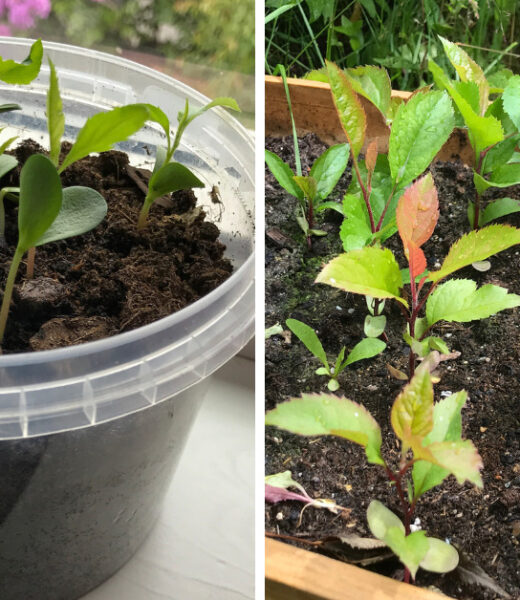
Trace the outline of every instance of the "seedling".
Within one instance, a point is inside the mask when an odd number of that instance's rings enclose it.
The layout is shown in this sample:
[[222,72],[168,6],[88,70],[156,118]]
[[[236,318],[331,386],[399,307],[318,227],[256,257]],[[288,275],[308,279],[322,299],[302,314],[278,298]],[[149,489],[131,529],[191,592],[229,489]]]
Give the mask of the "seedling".
[[0,311],[0,344],[3,339],[16,275],[23,255],[32,248],[54,241],[81,234],[97,226],[106,214],[107,208],[106,203],[102,196],[94,190],[78,186],[63,189],[55,166],[48,157],[36,153],[27,160],[21,171],[20,179],[18,221],[19,239],[9,271]]
[[399,517],[377,500],[371,500],[367,513],[369,527],[375,537],[385,542],[405,566],[404,582],[414,579],[419,568],[439,573],[448,572],[456,568],[459,558],[455,548],[442,540],[427,536],[423,530],[411,532],[417,501],[427,491],[439,485],[452,473],[460,484],[467,481],[482,488],[481,474],[482,460],[472,442],[461,438],[462,424],[461,411],[467,399],[466,391],[458,392],[434,404],[433,386],[429,370],[429,363],[427,359],[417,370],[413,378],[396,399],[391,410],[391,422],[394,432],[400,443],[400,460],[398,466],[387,462],[381,453],[382,435],[380,427],[365,407],[343,397],[327,394],[306,394],[282,403],[266,414],[266,424],[276,426],[296,434],[307,436],[333,435],[347,439],[364,447],[368,462],[383,468],[389,481],[396,489],[403,517]]
[[32,82],[39,74],[43,57],[43,46],[42,42],[39,38],[32,45],[28,56],[20,63],[10,59],[5,60],[0,57],[0,80],[10,84],[26,85]]
[[301,321],[294,319],[287,319],[286,323],[289,328],[302,342],[313,355],[320,360],[323,366],[316,370],[316,374],[330,377],[327,386],[330,391],[335,391],[339,389],[338,375],[349,365],[362,360],[374,357],[382,352],[387,347],[383,341],[376,338],[365,338],[355,345],[345,360],[346,347],[342,347],[333,367],[329,363],[326,354],[320,341],[317,335],[313,329]]
[[167,147],[158,147],[155,164],[152,177],[150,178],[148,192],[146,196],[139,216],[137,228],[142,229],[146,226],[146,222],[149,211],[154,201],[162,195],[184,189],[196,187],[204,187],[204,183],[197,178],[189,169],[180,163],[173,161],[174,154],[180,144],[182,136],[188,125],[196,118],[213,107],[222,106],[237,111],[241,111],[233,98],[220,97],[207,104],[198,110],[190,114],[188,100],[186,100],[184,111],[177,114],[178,126],[172,143],[170,133],[171,128],[169,120],[165,113],[160,108],[150,105],[146,105],[150,114],[149,119],[155,121],[161,125],[166,135]]
[[[410,295],[401,293],[405,283],[396,259],[391,250],[375,247],[366,247],[348,252],[335,258],[325,266],[315,281],[355,293],[379,299],[393,299],[398,302],[407,323],[404,338],[410,346],[409,377],[414,375],[416,355],[424,358],[432,349],[447,353],[448,349],[442,338],[428,335],[433,326],[440,321],[463,322],[486,318],[502,310],[520,305],[520,296],[508,293],[506,289],[495,285],[487,284],[478,289],[474,281],[466,279],[453,279],[441,284],[444,279],[453,273],[475,262],[481,261],[520,242],[520,230],[506,225],[492,225],[465,235],[454,244],[438,270],[428,272],[426,258],[421,247],[432,235],[439,216],[437,193],[432,177],[429,173],[410,186],[399,200],[396,213],[396,221],[409,267]],[[418,317],[425,307],[425,318]]]
[[491,87],[481,67],[459,46],[441,37],[442,44],[447,55],[461,81],[454,81],[433,61],[429,61],[429,68],[438,87],[447,90],[457,107],[468,131],[468,137],[474,153],[473,170],[473,178],[475,186],[475,200],[468,205],[468,216],[471,226],[476,229],[502,216],[520,211],[520,203],[510,198],[503,198],[490,202],[483,211],[480,201],[485,190],[491,187],[505,188],[520,183],[520,156],[514,151],[520,140],[520,76],[511,76],[504,89]]
[[[416,91],[406,103],[397,98],[391,98],[390,80],[385,69],[372,66],[359,67],[343,71],[333,63],[327,62],[327,76],[338,115],[349,144],[353,163],[353,179],[343,200],[343,212],[346,218],[342,225],[340,234],[345,252],[378,242],[384,241],[396,232],[395,211],[398,200],[406,187],[426,170],[451,133],[454,127],[454,112],[447,93],[423,88]],[[376,140],[367,145],[364,162],[360,158],[360,153],[366,142],[366,114],[358,95],[370,101],[377,109],[390,127],[388,156],[379,153]]]

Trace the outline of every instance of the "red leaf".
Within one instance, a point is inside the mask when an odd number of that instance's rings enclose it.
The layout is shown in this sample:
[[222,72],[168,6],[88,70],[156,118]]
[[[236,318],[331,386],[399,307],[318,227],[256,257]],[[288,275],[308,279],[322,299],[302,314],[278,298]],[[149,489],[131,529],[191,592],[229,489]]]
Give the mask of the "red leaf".
[[411,255],[413,251],[414,269],[415,276],[426,270],[426,260],[420,248],[431,236],[438,220],[439,214],[437,191],[434,184],[432,176],[428,173],[406,189],[399,201],[396,212],[396,219],[399,233],[403,243],[406,255],[410,263],[410,272],[412,272]]
[[423,251],[411,240],[405,248],[405,252],[408,258],[409,264],[410,277],[414,279],[425,271],[427,267],[426,259]]
[[370,175],[374,172],[376,164],[378,153],[378,144],[376,139],[371,142],[368,146],[366,150],[365,157],[365,164],[368,171]]

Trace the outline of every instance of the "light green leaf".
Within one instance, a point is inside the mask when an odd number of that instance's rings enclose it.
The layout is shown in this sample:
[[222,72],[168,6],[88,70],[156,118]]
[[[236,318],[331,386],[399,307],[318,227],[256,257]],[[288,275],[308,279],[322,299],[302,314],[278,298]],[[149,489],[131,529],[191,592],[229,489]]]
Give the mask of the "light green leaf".
[[483,466],[481,458],[472,442],[468,440],[457,440],[453,441],[435,442],[430,444],[425,448],[414,448],[414,456],[420,459],[427,460],[446,469],[455,476],[459,484],[463,484],[466,480],[482,488],[482,479],[479,471]]
[[92,153],[107,151],[111,149],[116,143],[124,141],[143,127],[149,116],[149,111],[144,104],[131,104],[126,106],[115,108],[109,111],[96,114],[88,119],[78,135],[74,144],[65,158],[59,170],[61,172],[69,165]]
[[37,77],[40,71],[43,54],[43,45],[39,38],[31,47],[29,55],[22,63],[17,63],[12,60],[4,60],[0,58],[0,80],[10,84],[29,84]]
[[315,179],[317,184],[317,197],[321,200],[325,200],[333,190],[344,172],[348,163],[350,150],[348,144],[340,144],[330,147],[315,161],[310,171],[309,175]]
[[292,474],[290,470],[287,471],[265,476],[265,483],[271,486],[284,489],[288,489],[292,487],[297,489],[302,492],[303,495],[309,497],[304,487],[299,483],[292,478]]
[[367,519],[369,527],[372,533],[377,539],[384,540],[388,530],[392,528],[398,528],[404,535],[405,529],[404,525],[397,515],[396,515],[378,500],[372,500],[367,510]]
[[342,223],[339,234],[342,241],[344,250],[347,252],[351,250],[363,248],[370,240],[372,233],[369,218],[365,204],[360,193],[358,194],[346,194],[343,201],[343,212],[346,217]]
[[407,103],[400,106],[393,122],[389,142],[389,150],[388,157],[393,180],[400,183],[401,188],[424,172],[450,135],[454,127],[454,112],[447,93],[440,91],[414,95]]
[[520,182],[520,163],[510,163],[508,164],[504,164],[496,168],[489,176],[489,180],[485,179],[476,172],[474,172],[474,183],[479,194],[483,194],[488,188],[493,187],[504,188],[519,184]]
[[156,154],[153,172],[154,174],[158,171],[159,171],[166,161],[167,155],[167,149],[164,147],[160,145],[156,147]]
[[403,454],[406,448],[420,446],[433,427],[433,387],[429,370],[419,368],[410,382],[406,385],[393,404],[391,412],[391,420],[392,426],[397,436],[403,443]]
[[480,106],[479,104],[480,100],[479,91],[478,87],[476,83],[471,81],[463,82],[465,81],[456,81],[452,84],[457,91],[464,99],[470,106],[475,113],[479,114],[480,110]]
[[189,115],[187,120],[187,124],[191,123],[194,119],[201,115],[212,108],[219,107],[224,107],[232,110],[237,112],[241,112],[240,108],[236,100],[230,97],[218,97],[213,100],[204,106],[200,109]]
[[373,338],[377,338],[384,332],[386,325],[386,316],[384,315],[375,316],[371,315],[367,315],[365,319],[364,326],[364,332],[367,337]]
[[339,382],[334,378],[333,378],[329,380],[327,387],[329,390],[329,391],[333,392],[338,390],[340,386],[339,387]]
[[491,225],[484,228],[469,233],[460,238],[451,248],[440,269],[436,271],[431,271],[429,277],[431,281],[439,281],[454,272],[472,264],[472,263],[484,260],[510,247],[520,243],[520,230],[506,225]]
[[370,414],[363,406],[349,400],[328,394],[303,394],[301,398],[294,398],[286,402],[280,403],[277,407],[266,414],[266,425],[274,425],[296,434],[309,436],[324,435],[335,435],[347,439],[364,447],[368,462],[383,465],[384,463],[381,454],[381,447],[382,441],[380,427]]
[[342,366],[343,368],[355,362],[375,356],[383,352],[386,347],[386,343],[376,338],[365,338],[355,345]]
[[333,63],[327,61],[327,66],[332,95],[340,121],[345,132],[354,157],[357,157],[364,143],[366,126],[366,115],[354,90],[346,75]]
[[427,555],[429,548],[429,544],[425,532],[421,530],[411,533],[407,537],[399,528],[390,528],[387,532],[384,541],[389,547],[398,557],[403,564],[407,567],[414,578],[421,563]]
[[330,370],[326,354],[318,337],[314,330],[306,324],[296,319],[287,319],[286,324],[289,328],[300,340],[313,355],[320,360],[327,369],[328,373]]
[[404,103],[404,99],[400,97],[394,96],[396,97],[391,97],[390,104],[386,116],[386,120],[387,124],[391,124],[395,118],[396,115],[400,106]]
[[283,334],[283,327],[278,323],[276,323],[276,324],[272,326],[265,329],[264,334],[266,340],[276,335],[280,335]]
[[440,321],[457,322],[467,322],[486,318],[502,310],[515,307],[520,305],[520,296],[508,293],[507,289],[490,284],[485,285],[478,289],[475,281],[463,279],[453,279],[437,287],[427,300],[426,309],[426,316],[430,326]]
[[35,245],[39,239],[51,225],[59,213],[62,202],[62,189],[60,179],[55,166],[49,158],[40,154],[33,154],[26,162],[22,168],[20,176],[20,186],[18,220],[19,235],[18,248],[24,252]]
[[166,114],[158,107],[154,105],[150,104],[143,104],[147,109],[149,113],[149,118],[147,119],[155,122],[159,124],[163,129],[167,138],[168,150],[170,149],[171,144],[170,123],[168,118]]
[[[462,422],[461,411],[467,399],[466,391],[460,391],[440,401],[434,405],[433,422],[433,428],[423,441],[423,445],[427,447],[431,442],[457,441],[461,439],[462,429]],[[414,488],[414,497],[418,498],[426,492],[441,483],[449,475],[449,471],[437,465],[424,461],[414,462],[412,473]]]
[[485,174],[495,170],[498,167],[508,162],[513,155],[515,148],[520,142],[520,135],[515,135],[505,139],[494,146],[487,152],[483,163],[482,172]]
[[451,545],[443,541],[436,538],[427,537],[429,548],[426,554],[420,563],[420,567],[428,571],[438,573],[446,573],[454,570],[457,566],[459,562],[459,556],[457,550]]
[[175,162],[171,162],[162,166],[157,172],[153,174],[149,182],[149,190],[147,198],[150,202],[165,194],[174,192],[183,189],[189,189],[199,187],[204,187],[204,183],[186,167],[180,163]]
[[509,79],[502,96],[503,106],[504,110],[509,116],[518,130],[520,130],[520,75],[515,75]]
[[520,201],[518,200],[506,197],[490,202],[481,214],[480,226],[486,225],[486,224],[503,216],[514,213],[520,212]]
[[63,196],[61,208],[55,220],[40,238],[33,245],[38,246],[54,241],[64,239],[85,233],[93,229],[105,218],[107,211],[107,204],[102,195],[93,189],[79,185],[63,189]]
[[317,182],[313,177],[309,176],[294,176],[293,178],[297,186],[302,190],[304,197],[309,199],[312,202],[314,202],[317,196]]
[[400,296],[400,288],[402,287],[400,270],[395,258],[391,251],[392,250],[372,247],[367,247],[342,254],[335,258],[324,267],[316,279],[316,283],[324,283],[343,290],[364,295],[368,295],[374,298],[393,298],[407,306],[407,302]]
[[18,163],[17,159],[13,156],[4,154],[0,154],[0,178],[2,177],[10,171],[15,167],[16,167]]
[[54,165],[58,166],[61,147],[61,139],[65,130],[65,116],[63,112],[63,107],[59,87],[59,83],[54,64],[49,57],[50,77],[50,82],[47,97],[47,123],[49,135],[49,142],[50,150],[49,155]]
[[21,106],[19,104],[13,103],[5,103],[0,105],[0,113],[13,111],[16,110],[21,110]]
[[436,350],[444,354],[449,354],[450,352],[449,348],[442,338],[434,336],[430,336],[426,338],[427,339],[430,350]]
[[301,200],[303,199],[304,195],[302,190],[296,183],[294,179],[294,174],[289,165],[284,162],[279,156],[272,152],[265,150],[265,161],[272,174],[281,186],[292,195]]
[[355,92],[365,97],[376,106],[383,116],[386,116],[390,106],[391,90],[391,83],[386,69],[374,66],[359,66],[352,68],[346,69],[345,73]]

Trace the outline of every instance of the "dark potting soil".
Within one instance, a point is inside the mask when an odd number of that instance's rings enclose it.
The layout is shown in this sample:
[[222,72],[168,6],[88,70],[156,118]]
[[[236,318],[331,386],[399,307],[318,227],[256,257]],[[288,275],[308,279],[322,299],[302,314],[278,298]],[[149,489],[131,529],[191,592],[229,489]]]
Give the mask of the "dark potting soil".
[[[452,477],[426,494],[418,503],[416,514],[423,528],[432,536],[450,540],[468,559],[473,561],[516,599],[520,598],[520,311],[506,310],[488,319],[464,324],[442,324],[434,329],[454,351],[461,351],[460,358],[440,364],[441,381],[434,386],[437,401],[445,393],[466,389],[470,397],[463,411],[463,436],[475,442],[484,463],[482,491],[468,484],[460,486]],[[342,251],[338,232],[342,217],[333,211],[325,211],[316,226],[329,232],[326,237],[314,237],[311,251],[307,248],[295,219],[296,200],[283,191],[266,170],[266,327],[285,322],[288,317],[298,318],[315,329],[330,359],[335,358],[343,345],[350,349],[363,338],[363,323],[367,311],[364,297],[313,283],[322,265]],[[268,426],[266,432],[266,475],[288,470],[312,497],[331,498],[348,509],[341,517],[312,507],[303,512],[302,523],[298,525],[302,504],[290,502],[266,506],[266,531],[314,540],[330,536],[371,535],[366,522],[366,509],[371,499],[379,499],[399,515],[400,508],[395,491],[377,466],[367,465],[362,447],[334,437],[304,438]],[[341,374],[339,394],[365,405],[383,428],[383,454],[396,465],[398,461],[396,442],[389,422],[390,406],[404,383],[388,376],[387,363],[406,371],[408,348],[402,340],[403,318],[395,303],[386,302],[388,346],[383,355],[354,364]],[[326,391],[327,379],[314,373],[319,364],[295,336],[274,336],[266,341],[266,409],[303,392]],[[424,248],[430,269],[442,261],[452,243],[468,230],[466,206],[473,193],[471,170],[456,161],[434,164],[431,169],[439,194],[440,218],[433,236]],[[520,294],[520,247],[514,247],[491,258],[491,270],[481,273],[470,267],[456,275],[460,278],[472,278],[480,284],[493,283]],[[452,597],[467,600],[489,600],[499,597],[496,593],[461,579],[457,573],[434,575],[419,569],[417,585],[434,586]],[[304,172],[326,147],[316,136],[309,135],[299,141]],[[292,139],[269,139],[266,147],[294,166]],[[403,576],[396,560],[370,567],[396,579]],[[351,175],[348,170],[329,199],[341,200]],[[400,264],[405,265],[398,234],[385,244],[397,253]],[[519,214],[504,217],[500,221],[520,227]],[[508,196],[520,199],[520,187],[506,190]]]
[[[144,199],[149,172],[129,166],[127,155],[117,150],[83,159],[65,170],[62,176],[63,186],[81,185],[91,187],[103,195],[108,205],[108,215],[96,229],[83,235],[45,245],[36,249],[35,279],[26,281],[24,266],[20,268],[2,350],[6,353],[57,348],[106,337],[147,324],[177,311],[194,302],[220,285],[232,273],[232,265],[224,255],[225,247],[218,239],[220,231],[215,224],[207,221],[192,191],[182,191],[160,199],[151,209],[146,230],[136,230],[137,218]],[[0,247],[0,289],[4,287],[17,239],[17,206],[6,199],[6,248]],[[18,186],[20,167],[31,154],[44,151],[37,143],[28,141],[21,144],[14,152],[20,163],[19,167],[3,179],[2,186]]]

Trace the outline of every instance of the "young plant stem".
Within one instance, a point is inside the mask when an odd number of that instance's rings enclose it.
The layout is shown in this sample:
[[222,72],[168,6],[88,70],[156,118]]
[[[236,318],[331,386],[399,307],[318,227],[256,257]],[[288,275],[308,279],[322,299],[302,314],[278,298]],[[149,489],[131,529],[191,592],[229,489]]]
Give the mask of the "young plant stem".
[[[313,203],[311,199],[307,199],[308,204],[307,217],[307,221],[309,230],[312,230],[314,227],[314,208]],[[311,249],[312,245],[311,235],[309,234],[307,237],[307,243],[309,250]]]
[[362,180],[357,159],[353,154],[353,163],[356,175],[357,180],[363,195],[364,201],[368,212],[371,228],[372,233],[375,233],[377,231],[373,215],[372,209],[370,203],[369,194]]
[[24,252],[17,248],[16,250],[10,267],[6,284],[4,291],[2,303],[0,310],[0,344],[2,343],[5,332],[6,324],[16,276]]
[[28,254],[26,268],[26,278],[30,280],[34,277],[35,252],[36,251],[35,247],[31,247],[28,251]]
[[396,190],[397,186],[397,182],[396,182],[393,187],[382,212],[379,220],[376,227],[376,231],[380,231],[382,227],[383,223],[385,217],[391,201]]
[[137,231],[141,231],[146,228],[147,219],[151,205],[148,199],[148,194],[144,201],[138,218],[137,227]]

